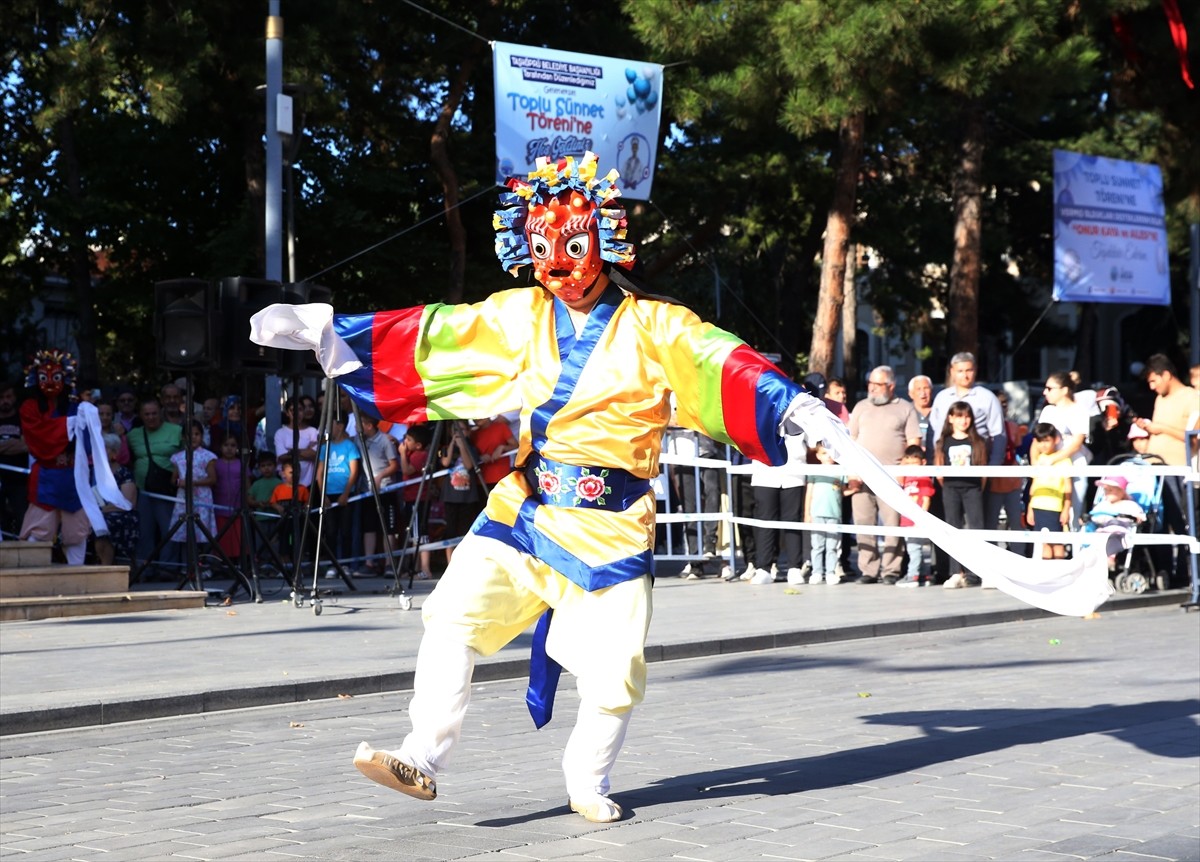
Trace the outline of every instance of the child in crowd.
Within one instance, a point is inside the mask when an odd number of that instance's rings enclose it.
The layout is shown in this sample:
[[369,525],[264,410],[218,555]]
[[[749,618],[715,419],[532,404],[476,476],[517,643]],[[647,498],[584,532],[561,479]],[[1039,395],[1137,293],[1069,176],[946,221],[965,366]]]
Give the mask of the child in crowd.
[[476,428],[470,434],[471,442],[479,456],[483,480],[489,491],[512,470],[511,457],[508,453],[517,447],[517,443],[507,423],[502,418],[492,417],[484,417],[475,421]]
[[[1071,461],[1060,461],[1056,467],[1054,474],[1035,475],[1030,482],[1026,519],[1034,531],[1064,532],[1070,523],[1072,485],[1069,474]],[[1050,455],[1058,449],[1062,441],[1060,433],[1052,424],[1042,422],[1035,426],[1030,451],[1031,465],[1047,464]],[[1065,544],[1043,544],[1043,559],[1065,559]]]
[[[908,588],[921,586],[925,583],[922,579],[925,540],[922,536],[909,534],[905,538],[908,561],[906,574],[895,586]],[[903,487],[910,498],[925,511],[929,511],[935,489],[931,478],[926,475],[907,475],[899,478],[899,484]],[[901,464],[915,467],[927,464],[924,448],[919,445],[909,445],[901,458]],[[913,527],[915,522],[902,515],[900,521],[900,527]]]
[[286,461],[279,465],[279,484],[273,489],[269,502],[270,506],[282,517],[278,544],[280,555],[285,565],[291,566],[294,540],[291,518],[295,506],[305,506],[309,500],[309,489],[303,485],[298,485],[295,499],[293,499],[293,487],[294,469],[291,461]]
[[[966,467],[986,466],[988,462],[987,446],[975,426],[974,414],[971,405],[964,401],[955,401],[949,408],[935,454],[935,463],[940,466]],[[955,528],[980,529],[984,527],[983,491],[985,477],[964,475],[940,477],[946,522]],[[960,561],[950,558],[950,576],[943,584],[943,588],[952,589],[978,585],[979,579],[967,573]]]
[[[404,481],[419,479],[428,461],[428,447],[432,438],[432,428],[427,424],[409,426],[399,449],[400,473]],[[426,487],[419,508],[417,499],[422,484],[415,481],[404,486],[402,490],[403,507],[400,519],[401,529],[407,530],[409,537],[419,543],[428,542],[426,527],[429,497],[433,487]],[[432,579],[430,551],[420,550],[420,568],[416,574],[416,580]],[[414,511],[416,518],[414,534]]]
[[213,492],[214,502],[217,508],[215,514],[219,548],[231,561],[236,563],[241,553],[242,527],[240,517],[243,483],[242,466],[237,438],[227,435],[220,443],[219,457],[216,462],[216,481]]
[[[277,464],[275,455],[268,451],[261,451],[258,456],[257,465],[257,477],[249,487],[247,504],[255,513],[254,517],[264,531],[268,531],[270,522],[276,521],[265,511],[272,509],[272,493],[283,482],[276,471]],[[255,545],[256,551],[260,549]]]
[[1102,495],[1087,514],[1085,520],[1091,529],[1102,529],[1112,526],[1132,529],[1146,520],[1146,513],[1142,506],[1128,495],[1128,480],[1122,476],[1103,477],[1097,481],[1097,487]]
[[[346,434],[346,416],[339,411],[332,417],[329,442],[321,445],[318,455],[313,488],[321,500],[326,520],[324,532],[332,552],[340,558],[350,555],[351,529],[350,510],[347,505],[359,478],[361,467],[361,456],[357,443]],[[337,571],[331,567],[325,573],[325,577],[337,577]]]
[[[836,524],[842,522],[842,499],[846,492],[845,476],[809,475],[807,482],[808,487],[805,497],[805,522],[816,524]],[[841,579],[836,570],[841,551],[841,533],[814,530],[811,539],[811,572],[809,584],[839,584]],[[814,451],[819,464],[832,467],[835,463],[830,452],[822,445],[818,444]]]
[[[192,503],[193,513],[209,534],[215,536],[216,528],[213,506],[213,488],[216,482],[216,455],[203,446],[203,426],[199,421],[192,419],[190,431],[190,442],[192,465]],[[177,490],[175,506],[171,518],[171,524],[175,525],[186,514],[186,450],[181,450],[171,456],[172,470]],[[189,525],[187,529],[175,529],[171,536],[172,541],[187,542]],[[202,531],[194,530],[196,543],[207,544],[208,539]]]

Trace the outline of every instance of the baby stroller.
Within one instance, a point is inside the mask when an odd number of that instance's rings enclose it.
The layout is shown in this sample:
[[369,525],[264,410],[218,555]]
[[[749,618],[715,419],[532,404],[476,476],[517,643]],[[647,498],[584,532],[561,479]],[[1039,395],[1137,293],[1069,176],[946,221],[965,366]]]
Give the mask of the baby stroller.
[[[1122,467],[1113,471],[1117,480],[1125,480],[1125,492],[1128,499],[1112,504],[1105,499],[1104,478],[1098,482],[1092,509],[1083,516],[1083,531],[1152,533],[1157,532],[1162,518],[1163,477],[1136,468],[1161,465],[1166,463],[1156,455],[1125,454],[1109,460],[1109,464]],[[1157,579],[1157,571],[1148,545],[1135,545],[1116,555],[1113,572],[1114,585],[1118,592],[1138,594],[1145,592]]]

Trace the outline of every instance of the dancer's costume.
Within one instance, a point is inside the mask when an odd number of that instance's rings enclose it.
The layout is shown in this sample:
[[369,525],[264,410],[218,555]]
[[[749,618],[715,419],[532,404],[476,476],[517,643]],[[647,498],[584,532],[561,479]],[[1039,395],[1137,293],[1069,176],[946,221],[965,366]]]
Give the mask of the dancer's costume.
[[[53,542],[60,533],[64,554],[69,565],[84,564],[87,536],[94,528],[98,536],[106,535],[108,530],[100,509],[101,500],[128,510],[130,505],[117,486],[106,459],[96,407],[87,402],[77,402],[74,393],[75,363],[70,354],[55,350],[44,350],[37,353],[27,371],[27,387],[41,389],[41,395],[25,398],[20,407],[22,427],[32,460],[29,481],[29,502],[20,533],[21,540]],[[96,452],[94,469],[89,469],[89,458]],[[62,395],[67,392],[65,409]]]
[[[850,440],[842,423],[756,351],[677,304],[639,294],[615,267],[632,260],[612,181],[594,179],[594,155],[578,164],[569,158],[531,174],[529,185],[515,180],[497,215],[497,254],[512,271],[531,262],[544,286],[503,291],[473,305],[433,305],[367,315],[334,315],[328,306],[270,307],[252,318],[252,340],[272,347],[316,348],[322,364],[365,410],[399,423],[486,416],[521,408],[518,469],[500,482],[423,610],[426,632],[419,652],[411,714],[414,729],[397,752],[374,751],[364,742],[354,762],[372,779],[418,798],[434,798],[434,778],[460,734],[476,654],[489,656],[537,621],[528,703],[538,727],[549,720],[559,663],[575,675],[582,704],[562,762],[572,807],[591,820],[617,820],[621,809],[607,798],[609,779],[633,707],[642,700],[645,684],[644,642],[651,613],[655,505],[649,481],[657,475],[662,435],[670,419],[669,396],[676,395],[678,422],[770,465],[785,462],[784,434],[806,432],[812,441],[822,439],[871,485],[890,484],[902,512],[914,508],[901,487]],[[577,332],[570,307],[586,294],[590,284],[603,291]],[[594,248],[570,246],[583,235],[602,247],[599,257]],[[930,517],[916,506],[918,527]]]

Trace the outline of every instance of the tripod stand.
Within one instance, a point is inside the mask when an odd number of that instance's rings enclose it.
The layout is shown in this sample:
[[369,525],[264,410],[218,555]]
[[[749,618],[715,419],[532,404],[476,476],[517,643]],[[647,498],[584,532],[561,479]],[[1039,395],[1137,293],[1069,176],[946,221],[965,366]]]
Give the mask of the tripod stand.
[[[324,518],[326,507],[321,504],[318,514],[313,562],[313,576],[309,599],[315,615],[320,615],[322,607],[321,596],[331,591],[318,589],[321,554],[325,553],[335,573],[350,591],[358,591],[348,573],[323,534]],[[317,457],[323,464],[324,470],[321,479],[321,487],[323,494],[328,485],[328,475],[332,445],[330,435],[337,396],[337,389],[330,378],[325,378],[325,397],[318,430],[318,452],[324,452],[324,457]],[[296,550],[294,584],[299,584],[300,562],[311,522],[312,496],[304,510],[303,526],[300,532],[300,544]],[[295,607],[301,608],[305,599],[298,586],[294,586],[292,596]],[[298,421],[293,416],[293,425],[298,436]]]
[[[429,496],[426,490],[435,466],[432,454],[439,450],[443,422],[434,424],[433,434],[427,449],[430,454],[426,459],[417,488],[400,552],[401,562],[395,569],[394,591],[401,591],[399,582],[403,569],[408,571],[408,586],[410,590],[415,576],[421,542],[425,537],[421,535],[421,524],[427,522],[427,514],[429,506]],[[421,518],[422,511],[426,512],[426,518]]]

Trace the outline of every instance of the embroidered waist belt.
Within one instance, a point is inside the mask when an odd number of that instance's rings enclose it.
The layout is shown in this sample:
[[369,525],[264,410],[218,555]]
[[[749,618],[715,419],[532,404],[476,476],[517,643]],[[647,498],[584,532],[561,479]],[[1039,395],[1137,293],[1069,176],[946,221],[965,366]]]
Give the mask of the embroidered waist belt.
[[535,453],[526,469],[527,478],[534,489],[534,495],[542,504],[561,507],[600,508],[623,512],[650,490],[650,481],[635,476],[621,468],[570,465],[548,459]]

